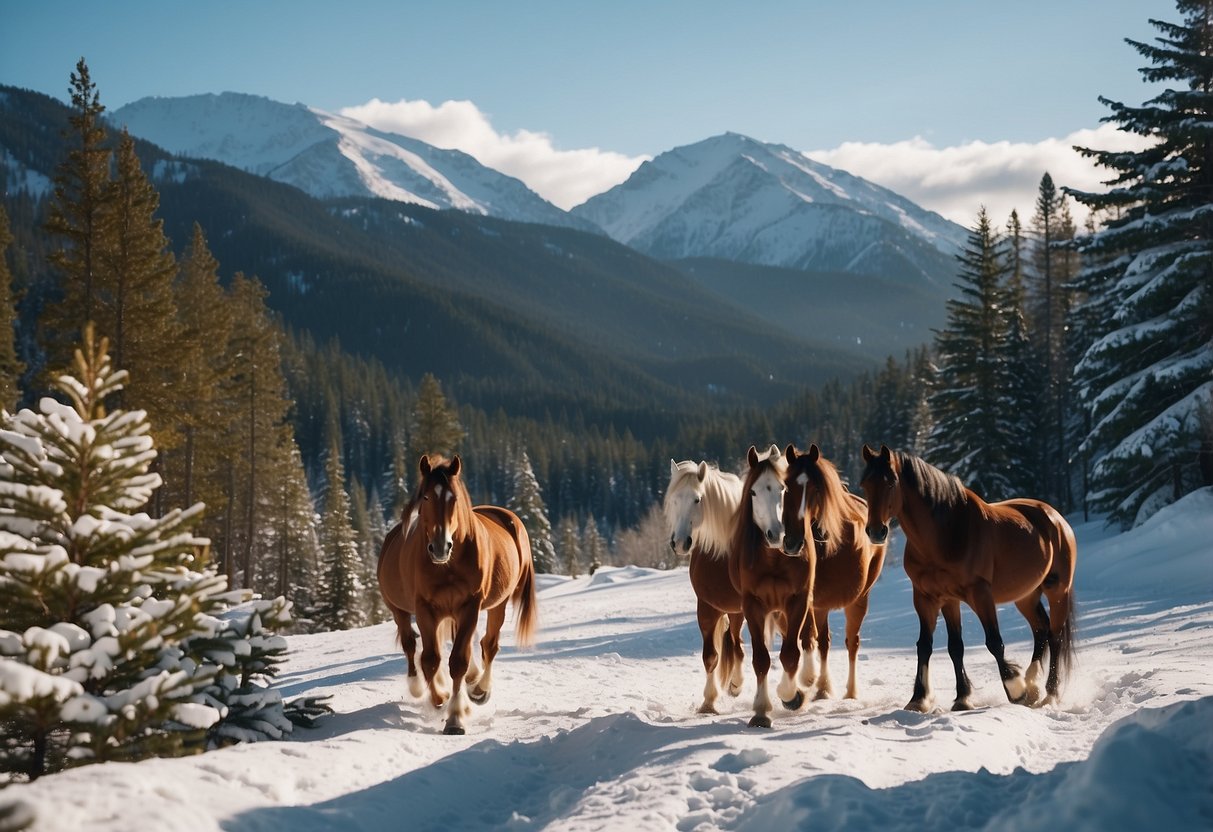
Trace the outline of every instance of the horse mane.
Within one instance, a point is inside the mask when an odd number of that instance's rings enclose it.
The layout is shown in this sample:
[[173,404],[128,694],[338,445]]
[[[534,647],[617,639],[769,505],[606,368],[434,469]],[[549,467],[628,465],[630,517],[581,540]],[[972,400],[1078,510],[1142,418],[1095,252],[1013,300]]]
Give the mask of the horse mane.
[[[753,510],[753,501],[748,495],[758,478],[767,471],[773,469],[782,478],[786,472],[787,464],[781,453],[773,452],[765,455],[760,454],[758,463],[750,468],[744,480],[741,493],[742,497],[739,509],[735,514],[731,537],[731,550],[740,554],[747,558],[749,564],[757,552],[766,548],[766,540],[754,521]],[[779,450],[773,447],[773,451]]]
[[908,485],[914,487],[923,498],[932,508],[945,509],[953,509],[968,501],[969,492],[958,477],[944,472],[921,458],[905,452],[896,451],[902,477]]
[[844,525],[849,522],[863,523],[866,519],[858,510],[836,466],[824,457],[820,457],[809,465],[805,472],[813,486],[808,505],[817,526],[823,533],[822,554],[827,557],[836,551],[842,539]]
[[741,478],[734,474],[724,472],[713,466],[708,465],[708,474],[705,478],[704,499],[708,501],[708,507],[705,511],[700,544],[705,554],[716,559],[727,554],[732,532],[732,521],[743,493]]

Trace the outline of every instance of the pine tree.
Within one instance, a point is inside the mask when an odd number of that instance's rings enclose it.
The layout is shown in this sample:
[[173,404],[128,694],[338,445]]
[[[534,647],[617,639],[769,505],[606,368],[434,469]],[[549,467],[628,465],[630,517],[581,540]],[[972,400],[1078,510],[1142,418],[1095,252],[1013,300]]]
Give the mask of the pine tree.
[[7,258],[7,250],[13,239],[9,229],[8,214],[0,204],[0,408],[7,410],[13,409],[19,397],[19,379],[24,370],[24,366],[17,356],[14,338],[15,307],[12,290],[12,280]]
[[208,542],[189,531],[202,508],[174,509],[155,519],[140,511],[161,481],[149,470],[156,454],[143,411],[106,410],[103,402],[120,390],[127,373],[113,369],[104,338],[98,346],[87,326],[82,350],[77,351],[74,376],[61,376],[57,386],[71,404],[44,397],[37,413],[28,409],[8,418],[0,436],[0,583],[5,595],[0,654],[0,769],[33,777],[79,763],[181,753],[211,739],[285,735],[291,730],[277,694],[260,686],[259,679],[272,675],[286,644],[263,630],[290,622],[286,600],[251,602],[247,595],[226,592],[225,582],[212,571],[193,571]]
[[233,306],[219,282],[219,265],[209,249],[202,228],[195,224],[191,241],[179,264],[176,301],[181,348],[173,363],[180,369],[182,384],[180,391],[183,400],[190,404],[177,415],[182,439],[179,451],[166,456],[164,476],[169,493],[187,505],[198,498],[207,504],[209,521],[222,517],[226,497],[222,473],[233,419],[220,396],[224,379],[232,374],[226,345],[232,340]]
[[583,536],[583,549],[588,565],[588,571],[592,576],[609,558],[609,554],[606,540],[602,535],[595,518],[591,515],[586,518]]
[[556,571],[557,561],[552,535],[552,527],[539,486],[527,451],[522,451],[514,462],[513,493],[508,505],[521,519],[529,535],[536,572],[552,574]]
[[426,373],[420,384],[410,427],[410,444],[415,460],[424,454],[437,454],[448,458],[456,451],[465,434],[454,409],[448,404],[437,379],[432,374]]
[[1007,272],[999,241],[983,207],[963,251],[959,255],[958,298],[949,300],[947,327],[935,334],[939,362],[935,390],[930,399],[935,426],[927,442],[927,456],[937,465],[960,477],[969,487],[988,500],[1004,499],[1015,494],[1016,454],[1023,450],[1014,444],[1017,433],[1012,424],[1015,415],[1006,394],[1011,388],[1007,347],[1011,321],[1010,300],[1004,284]]
[[365,622],[363,607],[366,593],[362,563],[350,514],[350,501],[345,489],[345,478],[339,444],[334,440],[330,446],[326,468],[326,494],[319,533],[322,563],[321,586],[313,616],[317,628],[326,632],[360,626]]
[[132,381],[124,392],[124,404],[146,410],[156,433],[157,445],[166,451],[176,447],[179,441],[178,429],[191,402],[184,397],[186,385],[179,358],[184,354],[172,281],[176,273],[176,263],[163,230],[163,222],[155,217],[160,198],[141,169],[132,137],[123,130],[116,154],[116,175],[107,186],[105,198],[109,215],[109,244],[100,256],[101,289],[95,292],[93,307],[98,334],[109,336],[115,365],[130,372]]
[[379,551],[384,538],[382,520],[376,521],[371,515],[380,513],[377,506],[373,506],[360,482],[355,479],[351,481],[349,493],[351,524],[354,531],[359,561],[359,579],[364,591],[360,604],[364,614],[364,623],[375,623],[387,619],[388,615],[378,588],[376,571]]
[[[225,541],[225,572],[231,577],[240,576],[240,585],[262,590],[258,563],[272,548],[266,507],[278,502],[273,478],[276,468],[289,458],[294,442],[287,419],[290,402],[281,363],[282,332],[270,315],[265,303],[267,292],[257,279],[235,274],[229,290],[233,315],[232,339],[227,346],[227,360],[233,374],[222,383],[224,406],[233,417],[227,444],[227,506]],[[265,584],[272,587],[274,579],[271,575]]]
[[1100,97],[1113,112],[1103,119],[1125,131],[1155,139],[1149,147],[1137,152],[1078,149],[1114,174],[1108,194],[1067,191],[1092,209],[1120,211],[1104,228],[1080,241],[1079,249],[1089,262],[1079,280],[1090,304],[1109,311],[1103,332],[1087,333],[1092,342],[1074,372],[1091,424],[1081,449],[1093,459],[1088,498],[1091,506],[1123,526],[1136,525],[1197,486],[1212,484],[1201,454],[1213,452],[1202,442],[1203,426],[1213,405],[1213,126],[1213,66],[1208,57],[1213,39],[1213,16],[1207,0],[1177,0],[1184,23],[1150,22],[1161,34],[1155,45],[1127,40],[1151,65],[1140,70],[1147,82],[1178,82],[1138,108]]
[[66,367],[71,359],[72,345],[78,342],[86,322],[97,319],[96,301],[101,284],[101,260],[110,241],[110,213],[107,208],[111,150],[106,144],[107,135],[102,117],[104,109],[85,60],[81,58],[71,78],[69,90],[73,110],[65,136],[72,148],[57,172],[46,227],[49,234],[61,240],[63,246],[51,253],[51,262],[62,278],[60,298],[45,309],[40,327],[49,355],[49,366],[58,369]]
[[579,527],[575,517],[566,514],[557,524],[556,537],[559,542],[558,551],[559,559],[565,570],[566,574],[572,577],[578,576],[583,558]]

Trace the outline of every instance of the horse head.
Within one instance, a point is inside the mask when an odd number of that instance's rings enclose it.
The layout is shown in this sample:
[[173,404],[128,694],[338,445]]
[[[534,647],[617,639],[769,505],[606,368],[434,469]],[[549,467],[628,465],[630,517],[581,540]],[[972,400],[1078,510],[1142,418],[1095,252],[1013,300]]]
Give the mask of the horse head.
[[747,457],[751,469],[747,480],[753,521],[761,533],[768,548],[782,548],[785,533],[782,510],[783,498],[787,489],[784,480],[786,469],[783,457],[778,447],[772,444],[766,453],[760,455],[754,446],[750,447]]
[[456,536],[467,531],[459,528],[459,514],[456,510],[457,502],[462,484],[457,480],[461,467],[460,457],[456,454],[448,463],[439,458],[432,459],[427,455],[422,455],[419,464],[421,479],[418,491],[419,499],[416,506],[417,518],[415,522],[427,543],[427,552],[432,562],[439,565],[448,563],[452,556]]
[[817,487],[813,475],[821,451],[814,442],[806,453],[800,454],[792,443],[787,446],[784,453],[788,466],[785,480],[787,489],[783,503],[782,520],[785,530],[782,547],[785,554],[797,557],[804,552],[806,541],[806,526],[813,526],[813,518],[808,516],[810,491]]
[[864,444],[862,451],[866,465],[860,482],[867,501],[867,517],[865,530],[872,543],[878,545],[887,543],[890,520],[900,512],[900,479],[901,475],[899,458],[884,444],[878,452]]
[[708,469],[707,462],[694,463],[688,461],[676,462],[671,459],[670,480],[663,506],[664,513],[671,531],[670,544],[675,554],[682,556],[689,555],[693,542],[694,533],[702,525],[704,518],[704,485]]

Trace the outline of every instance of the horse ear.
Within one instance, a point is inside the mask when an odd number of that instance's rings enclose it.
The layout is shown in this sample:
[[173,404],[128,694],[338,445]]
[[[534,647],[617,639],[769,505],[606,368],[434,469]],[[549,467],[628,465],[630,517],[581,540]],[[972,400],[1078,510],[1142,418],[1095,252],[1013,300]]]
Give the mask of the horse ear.
[[419,470],[422,476],[425,477],[431,473],[432,467],[428,455],[424,454],[420,457],[419,466]]
[[870,446],[865,443],[862,449],[862,455],[865,462],[869,462],[877,456],[877,453]]
[[811,462],[816,462],[820,457],[820,448],[816,443],[812,443],[809,449],[808,454]]
[[891,457],[891,452],[887,445],[882,444],[880,453],[881,459],[885,461],[889,461]]
[[794,443],[789,443],[784,450],[784,456],[788,463],[794,462],[797,456],[797,451]]
[[703,482],[706,476],[708,470],[708,466],[706,461],[701,461],[697,471],[697,477],[699,482]]
[[756,466],[758,462],[758,453],[755,446],[751,445],[747,454],[747,460],[750,467],[752,468]]
[[775,443],[772,443],[769,448],[766,455],[768,459],[773,460],[777,459],[781,455],[781,451]]
[[461,467],[461,460],[459,455],[456,453],[453,457],[449,466],[449,472],[451,476],[456,476],[459,474]]
[[678,472],[678,464],[672,457],[670,460],[670,475],[672,479]]

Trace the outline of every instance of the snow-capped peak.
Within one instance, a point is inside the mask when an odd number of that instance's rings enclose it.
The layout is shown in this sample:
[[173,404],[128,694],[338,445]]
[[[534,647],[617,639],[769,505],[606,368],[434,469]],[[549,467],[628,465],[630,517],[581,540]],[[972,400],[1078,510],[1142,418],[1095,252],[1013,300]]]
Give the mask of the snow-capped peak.
[[289,105],[259,96],[228,92],[175,98],[145,98],[114,111],[112,121],[178,155],[207,158],[291,184],[317,197],[371,196],[522,221],[597,230],[590,222],[572,217],[533,192],[521,181],[485,166],[459,150],[439,149],[417,139],[379,131],[353,119],[299,104]]

